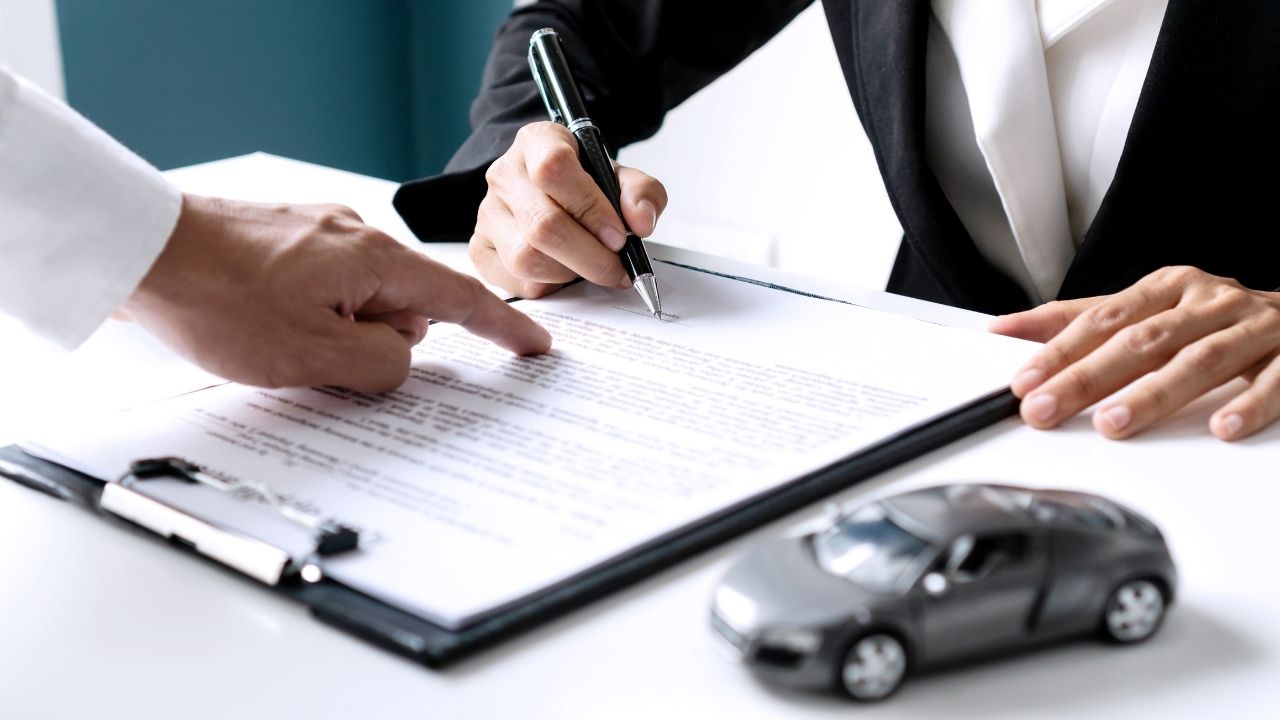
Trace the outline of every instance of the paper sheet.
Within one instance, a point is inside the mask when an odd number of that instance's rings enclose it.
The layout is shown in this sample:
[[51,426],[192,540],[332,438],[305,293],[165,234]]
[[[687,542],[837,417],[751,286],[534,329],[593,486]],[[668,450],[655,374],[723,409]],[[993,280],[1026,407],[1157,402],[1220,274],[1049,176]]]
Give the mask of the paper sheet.
[[[1004,386],[1035,345],[968,330],[958,330],[667,265],[658,266],[665,306],[678,316],[661,323],[646,315],[635,294],[579,284],[545,299],[518,304],[552,331],[556,347],[546,356],[520,359],[454,328],[436,326],[416,352],[411,378],[398,390],[377,397],[330,388],[265,390],[226,385],[37,438],[24,445],[31,451],[103,478],[117,477],[133,458],[177,454],[227,475],[262,479],[297,505],[334,517],[363,530],[362,549],[326,562],[330,576],[449,627],[457,627],[705,516],[805,474]],[[205,512],[250,533],[271,516],[221,502]]]

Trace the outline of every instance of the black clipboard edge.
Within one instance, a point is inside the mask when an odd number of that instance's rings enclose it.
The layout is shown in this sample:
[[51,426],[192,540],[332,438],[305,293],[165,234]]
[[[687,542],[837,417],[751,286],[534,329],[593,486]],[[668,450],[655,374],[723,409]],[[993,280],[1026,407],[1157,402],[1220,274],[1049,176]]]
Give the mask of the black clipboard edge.
[[[577,578],[558,585],[460,630],[451,631],[336,582],[282,585],[275,588],[305,604],[317,619],[379,646],[433,668],[441,668],[571,612],[605,596],[639,582],[715,546],[803,508],[855,484],[1016,414],[1019,401],[1006,389],[987,396],[744,503],[726,509],[661,540],[651,542],[619,556]],[[16,446],[0,448],[0,474],[39,491],[95,511],[103,481],[27,454]]]

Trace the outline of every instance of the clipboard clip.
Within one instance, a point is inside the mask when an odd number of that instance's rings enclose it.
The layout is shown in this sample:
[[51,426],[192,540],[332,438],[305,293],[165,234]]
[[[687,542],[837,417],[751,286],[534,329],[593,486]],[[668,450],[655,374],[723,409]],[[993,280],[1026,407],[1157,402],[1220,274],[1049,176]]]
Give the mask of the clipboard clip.
[[[99,500],[100,509],[134,523],[267,584],[274,585],[298,572],[306,581],[315,581],[322,577],[318,567],[307,560],[312,556],[330,557],[355,549],[359,543],[359,531],[304,511],[287,503],[267,485],[256,481],[227,479],[210,474],[198,465],[176,457],[163,457],[139,460],[132,463],[128,472],[116,482],[106,484]],[[280,516],[310,533],[313,539],[311,550],[296,557],[288,551],[259,539],[216,525],[140,492],[139,485],[147,481],[168,478],[204,485],[223,492],[252,495],[262,499]]]

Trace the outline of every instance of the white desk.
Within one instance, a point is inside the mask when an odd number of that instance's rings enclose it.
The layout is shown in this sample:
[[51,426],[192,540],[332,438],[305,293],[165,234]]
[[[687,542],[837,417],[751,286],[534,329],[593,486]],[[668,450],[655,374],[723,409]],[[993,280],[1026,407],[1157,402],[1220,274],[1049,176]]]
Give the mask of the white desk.
[[[1280,713],[1280,596],[1273,549],[1280,509],[1280,428],[1234,446],[1211,439],[1204,430],[1208,409],[1202,406],[1138,440],[1117,443],[1100,439],[1082,418],[1055,432],[1033,432],[1012,420],[865,484],[844,497],[952,479],[1016,481],[1100,490],[1145,511],[1163,526],[1181,566],[1181,595],[1162,633],[1146,646],[1115,649],[1086,641],[909,681],[899,696],[880,706],[854,707],[833,696],[785,692],[762,685],[717,653],[706,626],[707,599],[729,560],[755,538],[775,533],[812,513],[804,513],[701,556],[446,671],[432,672],[313,620],[304,609],[257,586],[15,484],[0,480],[0,718],[203,717],[537,718],[762,717],[1203,717],[1224,711],[1232,718]],[[129,326],[111,323],[78,352],[60,357],[39,347],[12,325],[0,326],[0,443],[25,433],[29,417],[56,421],[58,413],[119,405],[142,396],[156,396],[205,379]],[[407,241],[407,232],[388,204],[393,184],[265,156],[252,156],[171,173],[190,191],[297,201],[337,200],[352,205],[370,222]],[[879,293],[827,287],[855,299],[880,302]],[[943,312],[941,320],[980,325],[971,315]],[[434,253],[464,260],[461,248],[435,248]],[[927,313],[926,307],[904,301],[899,309]]]

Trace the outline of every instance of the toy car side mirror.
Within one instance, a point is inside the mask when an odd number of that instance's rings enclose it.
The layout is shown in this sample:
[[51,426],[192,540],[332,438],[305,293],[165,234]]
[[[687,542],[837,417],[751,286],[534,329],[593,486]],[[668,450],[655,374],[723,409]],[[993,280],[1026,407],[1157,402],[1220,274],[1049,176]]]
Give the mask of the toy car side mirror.
[[824,518],[828,525],[833,527],[839,523],[843,517],[843,513],[840,506],[837,503],[829,502],[824,505],[823,510]]
[[927,594],[933,597],[942,597],[948,592],[950,583],[943,573],[934,571],[925,575],[922,581],[922,587]]

